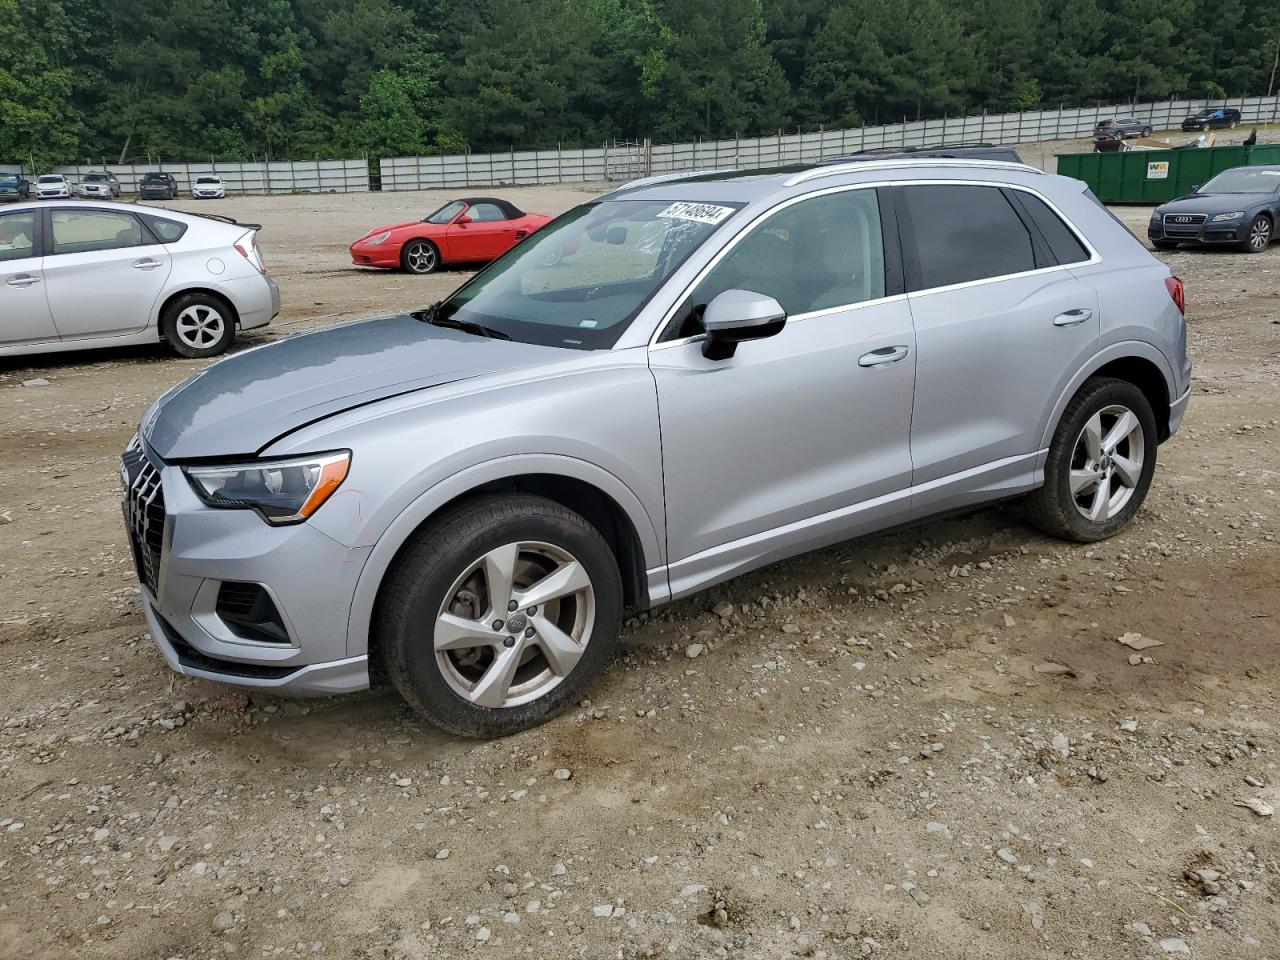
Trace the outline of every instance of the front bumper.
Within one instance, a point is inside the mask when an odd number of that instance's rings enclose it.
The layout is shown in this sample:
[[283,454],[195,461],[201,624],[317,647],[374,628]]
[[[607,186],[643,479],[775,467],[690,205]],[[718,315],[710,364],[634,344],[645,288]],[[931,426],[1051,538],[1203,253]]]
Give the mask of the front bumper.
[[1201,224],[1180,225],[1166,224],[1163,220],[1150,222],[1148,228],[1148,236],[1150,240],[1200,244],[1237,244],[1247,239],[1249,222],[1246,218],[1241,220],[1214,223],[1207,219]]
[[397,243],[388,246],[388,242],[372,246],[355,244],[349,247],[352,263],[357,266],[389,268],[400,268],[400,260],[401,244]]
[[[180,470],[133,445],[125,456],[125,519],[141,582],[144,611],[153,641],[170,667],[180,673],[241,687],[297,695],[327,695],[365,689],[369,684],[367,651],[347,650],[347,628],[356,582],[370,548],[347,548],[306,524],[273,528],[252,511],[212,509],[199,500]],[[272,599],[285,635],[276,642],[253,638],[227,614],[219,599],[225,583],[257,585]]]
[[194,199],[214,199],[225,198],[225,193],[221,191],[214,191],[200,190],[198,191],[193,191],[192,195]]
[[68,190],[61,190],[45,191],[41,190],[36,192],[37,199],[70,199],[71,195]]

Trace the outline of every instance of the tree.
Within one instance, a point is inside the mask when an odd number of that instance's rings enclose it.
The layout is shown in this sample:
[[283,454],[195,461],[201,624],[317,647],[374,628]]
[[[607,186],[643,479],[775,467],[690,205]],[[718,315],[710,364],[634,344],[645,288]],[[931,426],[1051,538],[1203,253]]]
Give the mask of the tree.
[[[75,82],[71,44],[72,27],[59,0],[37,0],[20,3],[16,0],[0,0],[0,159],[31,161],[40,167],[75,155],[81,147],[82,115],[70,104]],[[40,31],[29,31],[29,22],[39,22]]]

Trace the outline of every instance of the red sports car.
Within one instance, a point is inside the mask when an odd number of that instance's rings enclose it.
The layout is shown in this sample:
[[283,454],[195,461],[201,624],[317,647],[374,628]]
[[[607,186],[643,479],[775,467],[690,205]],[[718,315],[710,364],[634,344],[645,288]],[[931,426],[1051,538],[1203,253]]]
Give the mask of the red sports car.
[[522,212],[506,200],[487,197],[472,197],[453,200],[420,221],[374,228],[349,247],[354,265],[400,269],[417,274],[431,273],[442,265],[489,262],[500,256],[521,240],[550,221],[550,217]]

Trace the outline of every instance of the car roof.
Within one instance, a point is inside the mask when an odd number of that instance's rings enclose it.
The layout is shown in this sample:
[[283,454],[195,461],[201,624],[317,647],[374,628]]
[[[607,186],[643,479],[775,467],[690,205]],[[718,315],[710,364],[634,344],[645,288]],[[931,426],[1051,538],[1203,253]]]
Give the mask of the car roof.
[[870,184],[909,179],[939,178],[985,181],[1048,176],[1042,171],[1026,164],[995,160],[956,158],[904,158],[862,159],[840,163],[795,165],[758,169],[708,171],[660,176],[633,181],[599,198],[603,201],[628,200],[659,200],[734,203],[744,204],[783,193],[803,193],[816,188],[865,183]]
[[476,196],[478,197],[458,197],[448,203],[462,202],[470,206],[482,203],[492,204],[499,207],[508,219],[515,219],[524,216],[524,212],[508,201],[503,199],[492,197]]
[[149,215],[180,221],[190,225],[205,225],[238,227],[241,231],[261,229],[259,224],[238,222],[231,218],[209,213],[190,213],[162,206],[114,201],[100,201],[76,199],[69,201],[61,201],[55,206],[39,201],[24,201],[0,206],[0,213],[28,210],[52,210],[56,211],[92,209],[107,212],[124,212]]

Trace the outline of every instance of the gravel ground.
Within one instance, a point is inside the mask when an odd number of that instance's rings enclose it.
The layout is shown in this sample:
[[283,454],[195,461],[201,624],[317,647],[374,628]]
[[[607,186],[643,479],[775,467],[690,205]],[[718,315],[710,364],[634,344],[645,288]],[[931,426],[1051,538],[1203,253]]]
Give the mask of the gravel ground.
[[[1280,957],[1280,841],[1271,807],[1280,806],[1280,540],[1280,246],[1261,256],[1191,252],[1164,255],[1187,282],[1196,392],[1183,430],[1165,447],[1148,504],[1123,536],[1086,548],[1041,537],[1008,506],[987,509],[781,563],[627,624],[625,656],[573,711],[532,732],[493,743],[458,742],[423,725],[387,690],[311,703],[247,696],[169,673],[147,639],[117,505],[116,458],[154,395],[204,366],[151,348],[0,361],[0,683],[7,692],[0,736],[0,956],[17,958],[436,957],[630,957],[1235,958]],[[446,195],[372,194],[232,199],[202,208],[265,223],[261,243],[287,304],[279,322],[248,344],[344,318],[419,307],[453,288],[465,273],[416,278],[349,268],[344,247],[363,227],[423,215]],[[528,210],[556,214],[593,190],[547,186],[501,192]],[[1146,209],[1117,211],[1140,230]]]

